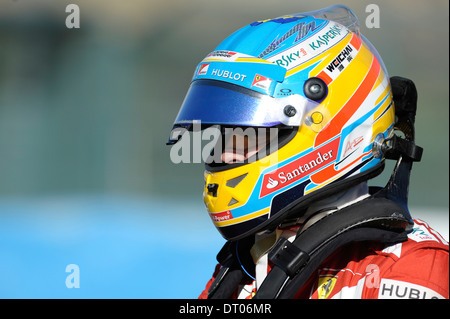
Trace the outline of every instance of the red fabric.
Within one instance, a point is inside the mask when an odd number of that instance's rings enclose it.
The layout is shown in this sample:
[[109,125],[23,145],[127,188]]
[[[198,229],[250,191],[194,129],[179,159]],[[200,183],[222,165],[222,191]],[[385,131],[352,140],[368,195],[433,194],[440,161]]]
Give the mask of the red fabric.
[[[419,299],[440,297],[449,299],[449,254],[448,243],[435,231],[422,221],[415,221],[416,223],[413,231],[406,242],[385,248],[379,243],[374,242],[352,243],[341,248],[335,252],[321,264],[305,285],[298,292],[294,298],[309,298],[313,299],[328,298],[356,298],[361,299],[396,298]],[[219,264],[215,270],[213,277],[208,283],[199,298],[206,298],[208,290],[220,268]]]

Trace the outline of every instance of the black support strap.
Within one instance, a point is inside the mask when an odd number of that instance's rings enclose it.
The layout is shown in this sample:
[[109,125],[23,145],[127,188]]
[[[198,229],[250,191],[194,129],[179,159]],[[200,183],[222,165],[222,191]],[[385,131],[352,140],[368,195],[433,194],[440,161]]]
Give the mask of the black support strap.
[[270,261],[283,270],[288,276],[292,276],[303,266],[304,266],[309,259],[310,258],[308,254],[289,242],[286,238],[281,238],[271,250],[268,257]]
[[396,135],[394,135],[385,141],[384,147],[385,147],[384,153],[386,159],[392,159],[397,160],[401,157],[408,160],[416,162],[420,161],[423,153],[423,148],[417,146],[414,142],[400,137]]
[[417,101],[418,97],[416,88],[414,82],[406,78],[395,76],[390,78],[395,108],[396,122],[394,127],[405,135],[405,138],[395,135],[385,141],[384,149],[383,151],[386,159],[390,159],[397,160],[401,157],[406,160],[416,162],[421,160],[423,149],[414,143],[415,137],[415,130],[414,126],[417,107]]

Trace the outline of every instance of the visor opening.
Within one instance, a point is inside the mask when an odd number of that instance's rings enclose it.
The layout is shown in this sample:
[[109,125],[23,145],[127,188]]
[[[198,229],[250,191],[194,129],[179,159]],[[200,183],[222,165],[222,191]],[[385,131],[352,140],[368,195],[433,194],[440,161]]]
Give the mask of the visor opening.
[[[277,151],[291,140],[297,132],[298,127],[291,127],[283,126],[267,128],[257,127],[229,127],[221,126],[222,136],[218,140],[209,157],[205,164],[207,171],[220,171],[255,162]],[[226,186],[234,187],[245,178],[246,174],[228,181]]]

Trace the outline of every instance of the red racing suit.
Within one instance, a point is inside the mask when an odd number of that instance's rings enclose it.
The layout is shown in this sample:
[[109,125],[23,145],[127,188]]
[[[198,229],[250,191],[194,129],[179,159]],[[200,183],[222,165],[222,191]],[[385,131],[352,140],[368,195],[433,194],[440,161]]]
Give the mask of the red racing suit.
[[[361,242],[347,244],[330,255],[317,269],[301,289],[296,293],[295,298],[310,299],[420,299],[449,298],[449,246],[446,240],[426,223],[420,220],[415,220],[413,230],[408,236],[407,241],[386,247],[378,242]],[[251,298],[256,291],[255,280],[249,280],[237,288],[232,297],[236,298]],[[198,298],[202,299],[207,298],[207,292],[221,266],[217,265],[213,277],[207,284],[205,289]],[[270,262],[267,266],[270,271]]]

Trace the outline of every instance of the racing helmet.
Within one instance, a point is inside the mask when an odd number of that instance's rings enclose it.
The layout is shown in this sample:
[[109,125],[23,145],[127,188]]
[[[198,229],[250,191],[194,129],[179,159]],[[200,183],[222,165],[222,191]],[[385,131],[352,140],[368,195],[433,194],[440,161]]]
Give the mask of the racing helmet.
[[[195,70],[191,84],[174,124],[168,144],[175,144],[185,130],[192,130],[197,123],[203,129],[216,129],[219,133],[214,148],[205,164],[203,198],[208,212],[214,224],[226,240],[237,240],[263,230],[275,228],[283,221],[300,217],[311,202],[319,200],[378,175],[384,168],[384,156],[375,146],[393,134],[395,115],[390,82],[384,64],[374,47],[360,33],[358,19],[349,8],[339,5],[312,12],[295,14],[253,22],[229,36],[201,61]],[[239,147],[238,136],[242,140]]]

